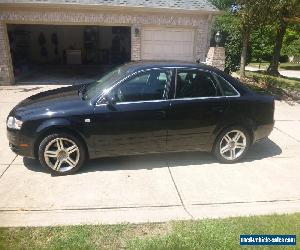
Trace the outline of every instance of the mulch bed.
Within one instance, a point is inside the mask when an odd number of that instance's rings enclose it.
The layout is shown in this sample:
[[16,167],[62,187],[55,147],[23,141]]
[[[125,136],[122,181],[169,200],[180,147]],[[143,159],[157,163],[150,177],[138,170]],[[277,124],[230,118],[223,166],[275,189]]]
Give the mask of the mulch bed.
[[257,92],[261,93],[270,94],[274,96],[277,100],[282,100],[290,102],[295,102],[300,103],[300,91],[294,89],[290,89],[282,87],[275,86],[271,83],[268,82],[263,79],[258,80],[251,78],[246,77],[246,78],[239,79],[245,84],[245,85]]

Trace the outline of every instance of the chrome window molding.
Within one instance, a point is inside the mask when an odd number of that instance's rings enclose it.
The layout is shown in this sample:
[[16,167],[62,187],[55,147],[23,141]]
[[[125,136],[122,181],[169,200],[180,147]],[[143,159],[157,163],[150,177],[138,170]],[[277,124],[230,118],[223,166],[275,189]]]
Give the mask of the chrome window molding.
[[[118,85],[130,78],[138,74],[152,70],[171,69],[175,70],[175,86],[174,95],[172,99],[146,100],[127,102],[117,102],[116,105],[133,104],[145,103],[149,103],[153,102],[154,103],[170,101],[170,102],[174,101],[187,100],[202,100],[211,99],[232,98],[236,98],[241,96],[240,94],[233,85],[229,83],[226,79],[212,71],[204,69],[197,68],[183,67],[158,67],[160,68],[155,67],[155,68],[144,69],[142,70],[131,73],[131,74],[115,83],[107,92],[109,92]],[[217,76],[223,79],[237,94],[232,96],[227,96],[223,95],[221,96],[199,97],[191,97],[179,98],[175,98],[176,94],[177,80],[177,70],[179,69],[183,69],[196,70],[204,72],[208,72],[213,75],[213,76],[217,81],[216,76]],[[102,95],[99,95],[96,104],[96,106],[108,105],[105,103],[101,103],[102,97]]]
[[[159,100],[148,100],[140,101],[124,102],[117,102],[116,105],[132,104],[147,103],[152,103],[150,102],[156,103],[161,102],[172,101],[169,99],[163,99]],[[98,104],[97,106],[106,105],[108,104],[105,103],[100,103],[102,104]]]
[[[201,97],[183,98],[170,99],[152,100],[137,101],[127,102],[117,102],[116,105],[133,104],[145,103],[149,103],[154,102],[152,103],[167,102],[165,101],[171,102],[175,101],[190,100],[197,100],[214,99],[218,99],[232,97],[239,97],[237,96],[214,96],[212,97]],[[105,103],[101,103],[96,106],[107,105],[106,103]]]
[[[210,97],[192,97],[180,98],[170,99],[170,101],[189,100],[199,100],[214,99],[219,99],[231,97],[233,96],[212,96]],[[237,97],[239,96],[234,96]]]

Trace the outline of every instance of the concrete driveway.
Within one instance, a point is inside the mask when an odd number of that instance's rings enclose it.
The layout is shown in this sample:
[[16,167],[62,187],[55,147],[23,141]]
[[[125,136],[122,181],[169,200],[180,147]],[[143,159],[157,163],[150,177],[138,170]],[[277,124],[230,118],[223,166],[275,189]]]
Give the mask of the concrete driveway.
[[71,224],[86,224],[133,222],[155,222],[182,219],[190,219],[276,213],[300,212],[300,105],[290,105],[286,103],[276,102],[276,119],[275,128],[269,139],[259,142],[252,147],[247,157],[243,162],[232,165],[219,164],[209,153],[184,153],[122,157],[101,159],[88,162],[78,174],[61,177],[53,177],[42,169],[37,161],[20,157],[10,151],[6,137],[5,119],[10,109],[21,99],[50,87],[35,86],[0,87],[0,196],[0,226],[37,226]]

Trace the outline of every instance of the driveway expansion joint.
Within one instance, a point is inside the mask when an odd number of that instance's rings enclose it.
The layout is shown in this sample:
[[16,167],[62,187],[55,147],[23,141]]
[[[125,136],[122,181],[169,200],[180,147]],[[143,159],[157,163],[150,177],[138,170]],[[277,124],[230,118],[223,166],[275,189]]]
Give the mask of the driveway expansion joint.
[[84,207],[56,208],[44,208],[46,209],[40,208],[0,208],[0,213],[3,212],[37,212],[56,211],[79,211],[108,210],[128,209],[132,209],[151,208],[164,208],[179,207],[183,206],[180,204],[177,205],[151,205],[131,206],[121,206],[101,207]]
[[176,190],[178,196],[180,200],[181,204],[185,211],[191,218],[193,220],[195,219],[193,215],[189,212],[184,203],[178,188],[174,178],[173,176],[169,165],[167,161],[166,165],[167,163],[168,170],[172,181]]
[[279,119],[275,120],[275,122],[299,122],[300,120],[294,119]]
[[241,204],[247,204],[264,203],[271,203],[288,202],[296,202],[300,201],[300,198],[295,198],[293,199],[283,199],[267,200],[249,201],[241,201],[223,202],[218,202],[200,203],[193,203],[190,205],[201,206],[206,206],[223,205]]
[[282,133],[286,135],[297,142],[300,143],[300,140],[299,140],[296,138],[287,133],[280,129],[274,126],[274,128],[281,132]]

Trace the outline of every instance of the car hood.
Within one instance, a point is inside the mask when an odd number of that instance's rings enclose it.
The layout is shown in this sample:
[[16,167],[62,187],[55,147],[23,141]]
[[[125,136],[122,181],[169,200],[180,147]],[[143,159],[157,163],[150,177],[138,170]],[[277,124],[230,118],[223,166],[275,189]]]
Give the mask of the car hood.
[[15,115],[22,117],[30,115],[33,116],[34,114],[38,115],[45,114],[63,114],[68,112],[72,110],[75,111],[77,106],[82,107],[86,101],[83,101],[78,94],[78,90],[82,85],[75,85],[77,86],[72,86],[60,88],[39,93],[35,95],[29,97],[19,103],[12,111]]

